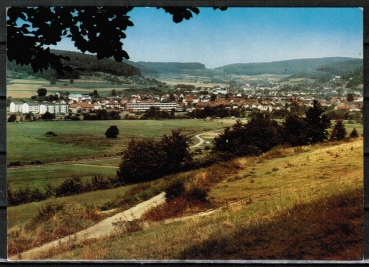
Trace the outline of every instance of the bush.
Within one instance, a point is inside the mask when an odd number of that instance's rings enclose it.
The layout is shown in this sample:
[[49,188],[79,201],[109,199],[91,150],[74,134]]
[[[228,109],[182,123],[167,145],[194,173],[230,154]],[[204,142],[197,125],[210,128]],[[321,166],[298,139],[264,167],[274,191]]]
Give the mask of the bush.
[[168,187],[165,191],[166,195],[165,195],[167,202],[171,201],[176,198],[181,196],[185,193],[185,189],[184,184],[182,181],[176,181],[175,183]]
[[194,188],[192,189],[186,193],[186,199],[189,201],[199,202],[202,203],[206,203],[208,202],[206,198],[207,198],[208,194],[206,190],[204,189],[196,188]]
[[192,162],[192,157],[189,151],[188,136],[181,134],[180,130],[172,130],[172,136],[162,136],[160,141],[157,141],[151,138],[140,140],[133,139],[129,142],[128,147],[123,153],[123,159],[117,172],[117,175],[122,183],[129,184],[143,182],[157,179],[165,175],[176,173],[184,170],[189,167]]
[[106,137],[109,138],[116,138],[119,133],[119,128],[118,130],[117,126],[110,126],[107,130],[105,134]]
[[17,115],[14,114],[10,115],[10,116],[7,121],[10,122],[15,122],[16,120],[16,116]]
[[49,136],[57,136],[57,134],[53,133],[55,132],[49,131],[44,135]]
[[81,179],[77,176],[72,176],[74,177],[66,179],[61,185],[59,185],[55,190],[55,196],[57,197],[68,196],[70,195],[82,193],[84,190],[84,186],[82,183]]

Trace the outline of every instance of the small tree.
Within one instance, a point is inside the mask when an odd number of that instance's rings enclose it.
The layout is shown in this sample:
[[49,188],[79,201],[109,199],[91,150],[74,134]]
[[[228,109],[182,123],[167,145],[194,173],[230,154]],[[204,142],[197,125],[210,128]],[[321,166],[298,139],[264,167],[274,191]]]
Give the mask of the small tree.
[[107,130],[105,134],[107,138],[116,138],[119,133],[119,128],[118,130],[117,126],[110,126]]
[[38,96],[46,96],[47,92],[47,89],[45,88],[41,88],[37,90]]
[[343,140],[347,134],[346,129],[344,125],[342,120],[336,120],[336,122],[334,126],[333,127],[330,137],[331,140]]
[[359,137],[359,135],[355,127],[351,132],[350,134],[350,138],[355,138]]
[[351,102],[354,101],[354,97],[353,97],[352,93],[348,93],[347,96],[347,101]]

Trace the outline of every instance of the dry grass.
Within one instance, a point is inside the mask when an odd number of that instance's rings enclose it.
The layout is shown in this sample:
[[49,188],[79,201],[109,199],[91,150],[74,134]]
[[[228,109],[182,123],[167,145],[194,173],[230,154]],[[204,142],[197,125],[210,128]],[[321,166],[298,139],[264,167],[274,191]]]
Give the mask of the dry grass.
[[[210,190],[208,199],[213,207],[222,207],[226,208],[205,217],[196,217],[183,221],[167,224],[157,223],[136,232],[124,233],[106,239],[85,243],[67,248],[56,249],[45,254],[42,258],[57,259],[220,259],[353,259],[358,259],[362,253],[362,240],[363,218],[362,205],[363,169],[363,143],[361,138],[353,142],[337,144],[311,146],[302,148],[280,148],[257,157],[245,158],[178,175],[177,179],[182,179],[187,186],[199,186]],[[93,255],[90,251],[102,251]]]

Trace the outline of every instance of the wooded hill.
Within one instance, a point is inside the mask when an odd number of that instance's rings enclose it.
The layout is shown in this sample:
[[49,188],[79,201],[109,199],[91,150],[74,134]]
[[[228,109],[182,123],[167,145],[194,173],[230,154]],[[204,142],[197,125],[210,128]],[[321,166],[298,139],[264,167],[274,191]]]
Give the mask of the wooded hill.
[[168,73],[179,74],[189,72],[198,71],[202,71],[206,70],[205,65],[200,63],[195,63],[191,62],[187,63],[175,62],[142,62],[144,61],[136,62],[128,61],[128,63],[136,67],[141,69],[142,72],[153,74],[164,73]]
[[197,76],[204,76],[211,77],[217,75],[231,74],[246,75],[274,74],[289,75],[289,78],[309,78],[318,80],[322,82],[328,81],[334,75],[342,76],[343,79],[351,79],[348,87],[363,84],[363,60],[346,57],[333,57],[309,59],[302,59],[279,61],[263,63],[244,63],[232,64],[212,69],[207,69],[204,64],[193,62],[186,63],[176,62],[135,62],[131,61],[117,62],[112,59],[106,59],[98,60],[95,55],[90,55],[77,52],[57,50],[52,50],[55,54],[70,57],[70,61],[66,63],[75,68],[80,68],[84,70],[77,70],[70,74],[68,73],[63,77],[58,76],[54,70],[50,69],[42,73],[34,73],[31,66],[21,66],[9,61],[6,63],[9,71],[24,72],[30,75],[39,76],[51,80],[57,78],[78,78],[80,74],[87,75],[91,75],[96,72],[102,72],[118,76],[133,76],[163,74],[185,74]]
[[77,52],[58,50],[52,50],[52,52],[58,55],[66,56],[70,57],[70,61],[65,61],[65,64],[67,64],[74,68],[80,68],[84,70],[76,70],[71,74],[67,73],[62,77],[58,76],[54,70],[50,69],[42,73],[34,73],[30,65],[26,65],[22,66],[9,61],[7,63],[7,69],[13,71],[25,72],[30,75],[39,76],[49,80],[53,78],[78,78],[80,74],[89,75],[95,72],[102,72],[118,76],[130,76],[141,75],[140,69],[124,62],[117,62],[111,59],[106,59],[98,60],[95,55],[90,55]]
[[252,75],[258,75],[267,73],[269,74],[273,74],[290,75],[298,73],[310,72],[319,71],[328,72],[332,74],[338,75],[347,68],[351,69],[352,67],[357,66],[361,63],[361,67],[363,63],[363,59],[357,59],[345,57],[328,57],[326,58],[304,59],[300,59],[280,61],[261,63],[242,63],[232,64],[216,68],[217,70],[221,70],[227,74]]

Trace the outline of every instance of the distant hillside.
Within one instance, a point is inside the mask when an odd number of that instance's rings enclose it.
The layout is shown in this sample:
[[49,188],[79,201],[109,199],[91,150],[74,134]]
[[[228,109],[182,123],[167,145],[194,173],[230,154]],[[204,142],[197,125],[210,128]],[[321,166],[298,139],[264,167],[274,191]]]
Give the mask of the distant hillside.
[[141,62],[128,62],[131,64],[137,67],[146,72],[157,73],[172,73],[179,74],[184,72],[188,72],[202,70],[206,70],[205,65],[200,63],[195,63],[167,62],[145,62],[139,61]]
[[363,59],[353,59],[351,60],[345,60],[331,63],[322,65],[317,67],[314,71],[304,72],[300,72],[287,77],[286,79],[295,78],[308,78],[318,80],[322,82],[328,81],[334,76],[341,76],[345,80],[350,80],[347,87],[351,87],[356,86],[363,83]]
[[90,55],[77,52],[57,50],[51,50],[56,54],[65,56],[69,56],[70,58],[69,64],[75,67],[79,67],[84,69],[84,72],[103,72],[108,73],[119,76],[130,76],[141,75],[140,69],[124,62],[117,62],[112,59],[104,59],[98,60],[95,55]]
[[[139,68],[133,66],[123,62],[117,62],[111,59],[106,59],[98,60],[95,55],[90,55],[77,52],[57,50],[52,50],[52,52],[58,55],[69,56],[71,61],[65,61],[65,64],[69,65],[75,68],[83,68],[83,71],[76,71],[72,74],[66,73],[65,78],[78,78],[80,73],[87,74],[91,74],[95,72],[102,72],[114,75],[121,76],[134,76],[136,75],[140,76],[141,72]],[[56,76],[55,70],[47,70],[42,73],[34,73],[30,65],[21,66],[17,65],[13,62],[8,61],[7,66],[8,70],[24,72],[30,75],[39,76],[44,78],[49,79]]]
[[267,73],[270,74],[292,74],[308,72],[314,71],[318,68],[332,63],[345,61],[347,60],[351,61],[356,59],[352,58],[342,57],[330,57],[326,58],[306,59],[301,59],[281,61],[262,63],[244,63],[232,64],[216,68],[217,70],[221,70],[227,74],[252,75],[258,75]]

